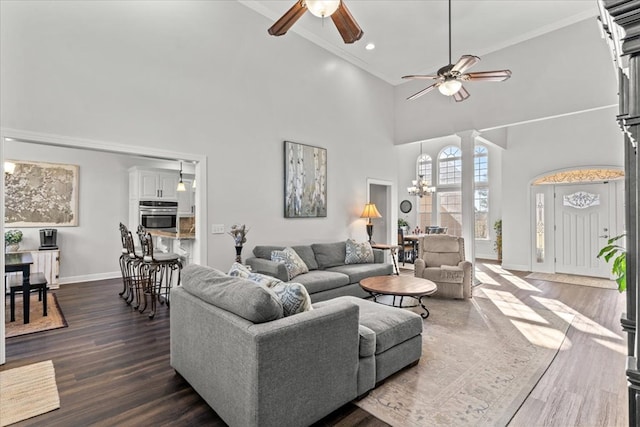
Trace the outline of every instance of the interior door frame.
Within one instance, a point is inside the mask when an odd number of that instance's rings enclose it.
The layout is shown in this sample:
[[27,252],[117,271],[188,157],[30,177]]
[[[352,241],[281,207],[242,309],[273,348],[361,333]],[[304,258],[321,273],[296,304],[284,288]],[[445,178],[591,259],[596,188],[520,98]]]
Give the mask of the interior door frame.
[[[179,159],[195,162],[195,178],[198,183],[195,191],[196,203],[196,235],[197,239],[193,249],[193,260],[195,264],[203,260],[207,260],[207,228],[206,224],[207,218],[207,157],[204,155],[180,152],[141,146],[119,144],[113,142],[84,139],[5,128],[0,128],[0,164],[4,165],[4,143],[15,140],[44,145],[118,154],[150,157],[168,160]],[[0,365],[5,364],[6,360],[6,348],[4,304],[2,304],[0,310]],[[4,198],[0,211],[4,219]],[[4,220],[0,225],[0,232],[4,233]],[[0,265],[4,271],[4,256],[0,262]],[[4,172],[0,182],[4,189]]]
[[384,220],[387,224],[387,230],[388,232],[386,241],[392,243],[397,240],[396,231],[397,227],[393,225],[397,223],[398,214],[397,211],[398,210],[397,195],[395,189],[395,184],[391,181],[373,178],[366,178],[366,201],[369,202],[371,194],[371,186],[374,185],[386,187],[386,210],[390,215]]

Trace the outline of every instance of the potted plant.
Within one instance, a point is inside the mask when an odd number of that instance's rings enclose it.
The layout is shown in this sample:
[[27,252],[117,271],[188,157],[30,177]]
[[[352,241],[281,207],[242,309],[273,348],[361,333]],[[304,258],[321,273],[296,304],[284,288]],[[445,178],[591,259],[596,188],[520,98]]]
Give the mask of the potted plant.
[[615,281],[617,282],[619,291],[622,292],[626,290],[626,248],[619,245],[615,244],[616,241],[626,236],[626,233],[612,238],[607,241],[607,245],[601,249],[597,257],[598,258],[604,257],[607,263],[613,258],[613,263],[611,269],[612,272],[616,277]]
[[407,234],[409,229],[409,225],[407,221],[405,219],[401,218],[399,218],[398,221],[398,228],[399,228],[403,229],[403,233],[406,234]]
[[495,233],[494,249],[497,253],[498,261],[502,262],[502,221],[501,219],[494,221],[494,226],[493,226]]
[[22,240],[24,234],[19,230],[9,230],[5,232],[5,252],[17,252],[19,248],[19,244]]

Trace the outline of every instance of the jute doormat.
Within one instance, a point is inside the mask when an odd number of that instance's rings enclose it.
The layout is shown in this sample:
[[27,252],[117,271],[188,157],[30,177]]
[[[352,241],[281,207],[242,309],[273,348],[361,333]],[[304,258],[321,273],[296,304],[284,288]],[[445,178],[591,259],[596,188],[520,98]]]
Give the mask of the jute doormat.
[[16,320],[10,323],[10,313],[9,298],[5,297],[5,328],[6,338],[18,336],[60,328],[67,327],[67,323],[58,303],[55,293],[49,292],[47,301],[48,307],[48,315],[44,318],[42,310],[42,302],[38,300],[37,292],[31,295],[30,308],[30,324],[23,324],[22,299],[21,295],[16,297],[16,308],[15,312]]
[[602,278],[556,273],[557,274],[549,273],[539,273],[535,272],[527,275],[525,278],[530,279],[564,283],[578,285],[610,289],[618,289],[618,285],[615,281]]
[[0,372],[0,426],[5,426],[60,408],[60,401],[55,376],[53,362],[50,360],[15,368]]
[[417,366],[398,373],[355,404],[380,419],[396,427],[452,426],[503,426],[507,424],[547,369],[561,347],[573,315],[568,314],[563,318],[548,310],[528,307],[510,298],[508,292],[476,289],[472,300],[460,300],[428,299],[425,303],[432,314],[424,322],[422,358]]

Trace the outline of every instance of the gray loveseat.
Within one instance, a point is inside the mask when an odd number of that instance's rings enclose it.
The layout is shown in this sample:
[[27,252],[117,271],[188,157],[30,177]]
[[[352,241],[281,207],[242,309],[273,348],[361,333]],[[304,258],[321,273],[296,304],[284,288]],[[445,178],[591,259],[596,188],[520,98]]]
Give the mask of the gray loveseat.
[[[358,284],[364,278],[375,276],[388,275],[393,273],[393,265],[384,262],[384,254],[382,250],[374,249],[374,262],[365,264],[345,264],[346,252],[346,241],[331,243],[316,243],[308,245],[291,246],[303,260],[310,271],[295,277],[291,281],[303,284],[307,290],[313,302],[323,301],[340,296],[354,296],[362,298],[369,296]],[[285,246],[256,246],[253,251],[254,257],[246,259],[246,263],[256,272],[273,276],[283,281],[289,281],[287,271],[284,265],[271,260],[271,254],[273,250],[282,250]]]
[[409,365],[417,363],[422,353],[422,318],[416,313],[353,297],[342,297],[314,304],[312,310],[284,318],[281,304],[270,290],[245,279],[230,276],[209,267],[190,265],[182,271],[182,285],[173,289],[170,310],[170,331],[171,365],[217,413],[228,425],[245,427],[294,426],[310,425],[352,400],[365,394],[386,377]]

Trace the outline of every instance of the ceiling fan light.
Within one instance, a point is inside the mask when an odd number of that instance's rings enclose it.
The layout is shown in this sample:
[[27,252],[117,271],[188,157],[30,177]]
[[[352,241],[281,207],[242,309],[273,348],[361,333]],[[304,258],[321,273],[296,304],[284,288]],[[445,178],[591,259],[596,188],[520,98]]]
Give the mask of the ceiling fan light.
[[438,86],[439,92],[446,96],[452,96],[460,90],[462,86],[462,82],[456,79],[447,78],[443,83]]
[[321,18],[327,17],[333,14],[338,8],[340,4],[340,0],[306,0],[305,3],[308,10],[314,15]]

